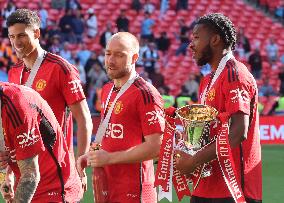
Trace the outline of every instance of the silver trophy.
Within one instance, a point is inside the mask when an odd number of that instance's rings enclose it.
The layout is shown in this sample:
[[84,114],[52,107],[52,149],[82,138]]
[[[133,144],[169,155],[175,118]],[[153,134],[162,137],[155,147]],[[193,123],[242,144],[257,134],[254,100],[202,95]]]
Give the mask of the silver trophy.
[[[210,142],[210,126],[211,122],[215,121],[217,116],[218,112],[215,108],[205,105],[197,104],[187,105],[177,109],[176,114],[181,121],[185,135],[187,136],[185,140],[180,140],[178,143],[177,148],[193,156],[197,151]],[[203,165],[201,177],[207,177],[211,175],[211,167],[209,163]]]

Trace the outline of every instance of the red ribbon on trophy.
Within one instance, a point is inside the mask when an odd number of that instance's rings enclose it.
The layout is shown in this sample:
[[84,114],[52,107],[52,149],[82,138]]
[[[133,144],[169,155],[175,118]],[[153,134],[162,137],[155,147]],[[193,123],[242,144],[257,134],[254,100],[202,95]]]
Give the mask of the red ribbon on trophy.
[[173,155],[173,145],[175,129],[174,127],[175,125],[175,119],[171,117],[167,116],[166,117],[166,124],[162,142],[161,146],[160,151],[159,159],[155,176],[155,184],[154,182],[155,187],[159,185],[162,187],[164,191],[169,191],[168,184],[169,178],[170,180],[170,175],[171,159]]
[[[174,148],[175,124],[175,120],[174,116],[175,108],[170,108],[166,110],[166,125],[161,146],[159,160],[155,176],[155,181],[154,185],[162,187],[163,192],[169,192],[173,182],[174,187],[176,190],[177,195],[180,201],[185,195],[191,195],[190,191],[188,187],[186,177],[179,172],[176,167],[173,150]],[[171,167],[173,170],[173,176],[171,180]],[[166,195],[164,197],[168,198]],[[173,163],[173,167],[171,166]]]
[[172,179],[174,187],[176,191],[179,201],[181,201],[184,196],[191,196],[191,193],[187,183],[187,179],[186,176],[181,174],[176,168],[176,161],[174,158],[173,163],[173,179]]
[[217,136],[216,143],[216,149],[218,161],[223,175],[223,177],[230,192],[236,203],[246,203],[245,198],[241,187],[240,186],[240,181],[236,175],[236,171],[235,166],[233,159],[230,145],[229,140],[229,127],[228,123],[229,115],[228,113],[220,113],[218,116],[221,122],[221,127],[219,131],[219,135]]

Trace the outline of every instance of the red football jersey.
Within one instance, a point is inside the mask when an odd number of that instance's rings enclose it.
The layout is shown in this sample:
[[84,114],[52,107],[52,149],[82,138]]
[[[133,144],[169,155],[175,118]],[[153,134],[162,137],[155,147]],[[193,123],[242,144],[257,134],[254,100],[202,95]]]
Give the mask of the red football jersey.
[[[220,112],[227,112],[231,115],[237,112],[242,112],[249,115],[250,121],[249,128],[246,140],[242,142],[242,147],[243,161],[240,160],[240,147],[236,147],[231,150],[234,158],[238,179],[241,180],[241,174],[243,173],[244,183],[244,193],[245,197],[260,200],[262,199],[262,176],[261,155],[261,151],[259,129],[259,117],[257,109],[258,97],[258,92],[256,83],[253,77],[245,65],[234,59],[232,59],[227,62],[226,66],[216,81],[207,94],[206,100],[206,104],[216,108]],[[210,162],[213,174],[207,178],[202,178],[197,188],[192,195],[208,198],[219,198],[232,197],[226,185],[220,168],[217,160],[214,161]],[[202,93],[211,80],[211,75],[207,75],[201,82],[199,92]],[[218,125],[211,125],[211,137],[218,135],[217,134]],[[243,172],[241,170],[241,164],[243,164]]]
[[[53,111],[59,123],[62,128],[67,140],[67,144],[71,152],[73,152],[73,124],[70,110],[68,110],[67,105],[75,103],[85,99],[85,96],[80,82],[78,70],[64,59],[59,56],[50,53],[46,53],[45,57],[38,71],[33,83],[32,88],[35,90],[46,100]],[[25,71],[24,62],[20,62],[10,68],[8,75],[8,81],[17,84],[24,84],[27,80],[30,73]]]
[[[164,128],[163,107],[163,103],[162,98],[156,89],[142,78],[138,77],[125,93],[117,100],[110,119],[106,133],[102,141],[102,148],[107,151],[110,152],[125,150],[138,145],[142,143],[145,136],[148,136],[154,133],[163,133]],[[107,175],[108,185],[111,202],[129,202],[133,203],[142,201],[143,202],[157,202],[157,195],[154,186],[154,169],[152,159],[141,163],[127,164],[117,164],[104,167]],[[101,116],[103,116],[106,100],[113,85],[113,83],[108,83],[103,87],[102,94],[102,111]],[[112,102],[118,93],[117,91],[113,91],[107,108],[109,108]]]
[[[33,198],[33,202],[51,202],[62,201],[62,190],[65,190],[66,201],[79,201],[82,197],[82,189],[80,179],[75,167],[75,162],[72,161],[72,157],[68,151],[68,148],[61,129],[51,109],[48,105],[46,101],[42,99],[38,93],[29,88],[9,83],[0,83],[0,89],[2,105],[2,119],[6,150],[10,152],[11,158],[9,164],[15,175],[16,179],[15,189],[21,175],[16,161],[27,159],[38,154],[38,159],[40,174],[40,181]],[[55,133],[47,133],[47,129],[43,127],[43,120],[47,121]],[[59,174],[59,168],[61,172]]]

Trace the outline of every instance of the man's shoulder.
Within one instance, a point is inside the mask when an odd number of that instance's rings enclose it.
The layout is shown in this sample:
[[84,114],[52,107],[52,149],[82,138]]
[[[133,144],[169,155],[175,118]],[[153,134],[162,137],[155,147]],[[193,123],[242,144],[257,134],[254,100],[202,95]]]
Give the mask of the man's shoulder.
[[11,66],[10,69],[19,69],[23,67],[24,66],[24,62],[21,60]]
[[[53,64],[52,68],[58,68],[64,72],[64,74],[70,74],[70,72],[74,71],[75,67],[71,64],[65,59],[58,55],[48,52],[45,58],[46,63],[47,61],[47,67],[48,65],[50,69],[50,64]],[[45,65],[44,63],[43,65]]]
[[134,81],[133,85],[135,92],[136,95],[139,92],[142,97],[144,101],[144,104],[156,103],[160,103],[160,99],[162,98],[160,94],[156,88],[151,84],[145,80],[141,77],[139,77]]
[[235,59],[232,59],[227,62],[224,74],[225,74],[227,78],[229,83],[234,82],[252,81],[254,81],[254,79],[252,75],[246,65],[239,61]]

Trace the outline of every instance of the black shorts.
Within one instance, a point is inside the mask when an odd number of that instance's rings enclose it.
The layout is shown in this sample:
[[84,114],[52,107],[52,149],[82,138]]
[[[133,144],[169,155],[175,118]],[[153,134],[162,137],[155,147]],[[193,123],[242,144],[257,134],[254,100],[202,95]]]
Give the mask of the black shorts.
[[[235,203],[234,199],[232,198],[205,198],[193,196],[192,195],[190,203]],[[247,198],[246,197],[246,202],[249,203],[262,203],[262,200],[255,200]]]

